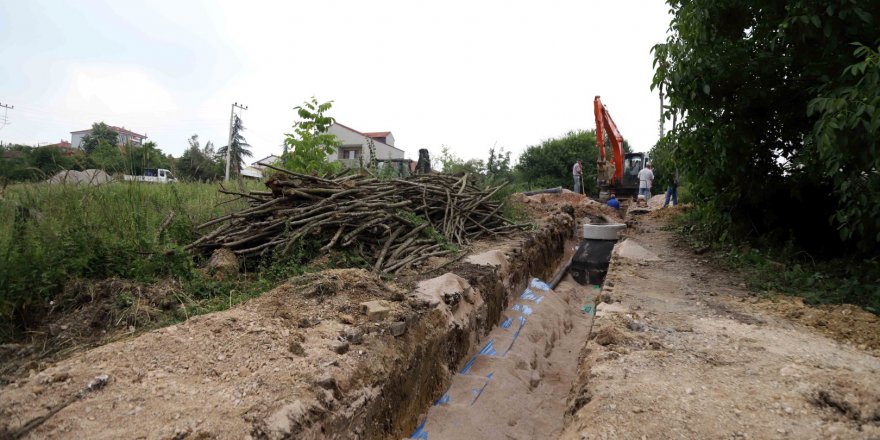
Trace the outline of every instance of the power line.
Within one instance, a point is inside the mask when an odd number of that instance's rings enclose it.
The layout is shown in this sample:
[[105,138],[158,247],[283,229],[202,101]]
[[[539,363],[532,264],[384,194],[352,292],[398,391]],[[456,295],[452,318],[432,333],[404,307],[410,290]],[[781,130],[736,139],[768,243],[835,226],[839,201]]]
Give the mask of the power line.
[[0,118],[0,129],[11,123],[9,122],[8,121],[8,110],[13,109],[14,109],[14,106],[9,105],[0,103],[0,108],[4,108],[3,114]]
[[248,107],[244,105],[241,105],[237,103],[232,104],[230,120],[229,131],[228,144],[227,142],[226,160],[225,181],[229,181],[232,145],[234,125],[235,113],[235,109],[239,107],[240,112],[248,109]]

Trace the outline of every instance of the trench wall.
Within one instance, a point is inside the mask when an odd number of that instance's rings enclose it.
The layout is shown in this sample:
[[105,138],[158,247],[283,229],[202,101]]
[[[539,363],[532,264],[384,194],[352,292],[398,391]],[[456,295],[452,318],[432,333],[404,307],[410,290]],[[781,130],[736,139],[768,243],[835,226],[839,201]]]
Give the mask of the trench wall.
[[574,219],[565,213],[548,217],[541,227],[526,234],[523,240],[506,251],[508,264],[502,269],[462,262],[451,266],[450,272],[463,278],[480,298],[479,305],[453,324],[438,310],[413,302],[406,333],[401,337],[389,339],[389,345],[379,365],[372,365],[363,371],[362,387],[351,391],[334,407],[317,405],[299,416],[297,428],[284,435],[274,435],[265,424],[256,423],[254,433],[257,438],[330,438],[397,439],[409,437],[429,408],[449,386],[451,378],[463,359],[498,322],[512,296],[523,290],[532,277],[549,279],[564,257],[566,243],[574,236]]

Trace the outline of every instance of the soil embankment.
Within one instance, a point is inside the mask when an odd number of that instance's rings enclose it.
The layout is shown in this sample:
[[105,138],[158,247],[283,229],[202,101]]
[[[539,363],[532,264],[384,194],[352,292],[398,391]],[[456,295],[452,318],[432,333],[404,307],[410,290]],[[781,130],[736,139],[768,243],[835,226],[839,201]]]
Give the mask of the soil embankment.
[[[508,303],[508,292],[521,290],[532,277],[548,277],[556,267],[575,226],[569,215],[553,215],[538,229],[501,242],[482,244],[488,253],[502,259],[496,264],[487,256],[450,265],[448,274],[420,283],[415,290],[396,286],[360,269],[328,271],[296,279],[228,311],[198,317],[124,341],[118,341],[85,352],[0,388],[0,413],[7,435],[54,409],[59,410],[27,434],[26,438],[361,438],[401,438],[413,431],[420,415],[447,387],[454,367],[497,322]],[[79,390],[99,375],[110,376],[104,388],[76,397]]]

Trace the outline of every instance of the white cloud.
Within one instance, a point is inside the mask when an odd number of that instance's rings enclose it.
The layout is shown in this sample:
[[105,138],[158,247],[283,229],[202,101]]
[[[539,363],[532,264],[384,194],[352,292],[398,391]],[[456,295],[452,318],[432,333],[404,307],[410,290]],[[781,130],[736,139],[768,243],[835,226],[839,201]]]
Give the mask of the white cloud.
[[70,80],[63,98],[63,106],[70,109],[84,108],[91,112],[104,113],[111,117],[117,116],[124,117],[147,115],[174,115],[179,108],[171,92],[163,86],[143,69],[96,64],[74,66],[70,72]]

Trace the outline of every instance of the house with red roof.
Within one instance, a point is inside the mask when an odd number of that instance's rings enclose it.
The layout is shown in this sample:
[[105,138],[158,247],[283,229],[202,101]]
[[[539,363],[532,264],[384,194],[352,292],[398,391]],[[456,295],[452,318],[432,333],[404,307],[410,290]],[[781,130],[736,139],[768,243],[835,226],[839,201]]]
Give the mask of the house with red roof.
[[401,149],[394,146],[394,138],[390,131],[372,132],[362,132],[337,122],[329,127],[328,132],[335,135],[342,144],[328,160],[333,161],[341,161],[350,167],[358,166],[362,161],[366,164],[371,160],[369,145],[371,140],[376,153],[376,159],[383,161],[398,159],[404,159],[405,152]]

